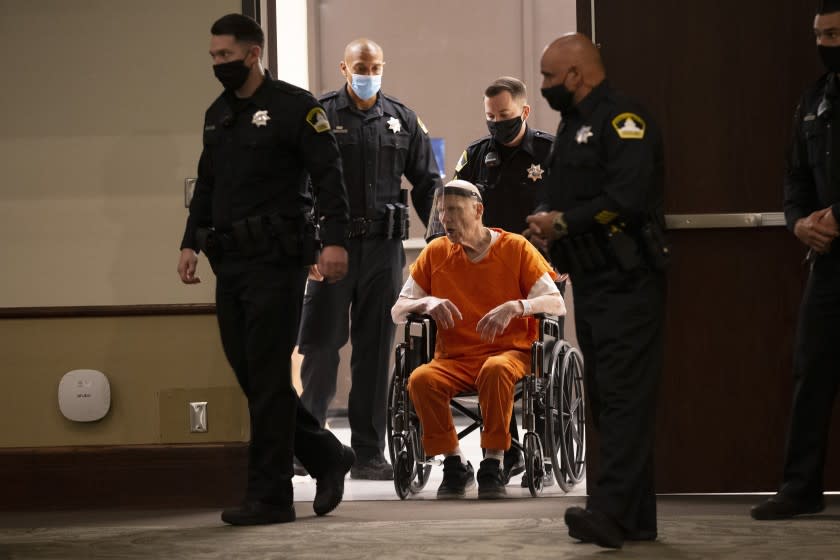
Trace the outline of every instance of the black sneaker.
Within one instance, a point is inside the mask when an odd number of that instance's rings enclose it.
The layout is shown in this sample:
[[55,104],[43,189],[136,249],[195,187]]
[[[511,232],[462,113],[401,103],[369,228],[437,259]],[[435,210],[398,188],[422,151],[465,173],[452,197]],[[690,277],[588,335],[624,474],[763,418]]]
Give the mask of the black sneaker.
[[243,503],[241,507],[227,509],[222,512],[221,517],[222,521],[229,524],[239,526],[261,525],[265,524],[284,523],[295,521],[295,510],[293,505],[285,506],[280,506],[254,501]]
[[474,472],[471,463],[462,464],[460,456],[455,456],[445,457],[443,464],[443,480],[437,491],[437,499],[456,499],[465,497],[466,490],[475,485]]
[[367,459],[357,459],[356,463],[352,466],[350,473],[351,478],[355,479],[376,480],[393,480],[393,467],[382,456],[378,456]]
[[484,459],[481,463],[476,477],[478,482],[478,499],[495,499],[504,498],[506,494],[505,486],[506,482],[499,460],[495,459]]
[[[552,465],[550,464],[544,464],[543,487],[549,487],[553,486],[555,482]],[[521,488],[528,488],[528,482],[524,474],[520,484]]]
[[522,452],[515,448],[512,447],[506,451],[504,457],[504,474],[506,483],[508,483],[512,477],[524,472],[525,468],[524,458]]

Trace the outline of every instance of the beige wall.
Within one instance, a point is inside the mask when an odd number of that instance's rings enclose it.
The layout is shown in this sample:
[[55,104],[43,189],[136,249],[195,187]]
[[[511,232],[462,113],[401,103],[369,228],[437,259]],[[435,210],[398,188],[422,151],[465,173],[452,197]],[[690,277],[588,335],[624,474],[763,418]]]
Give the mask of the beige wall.
[[[241,9],[240,0],[39,0],[35,2],[0,0],[0,45],[5,53],[6,81],[0,91],[0,169],[4,170],[0,199],[0,255],[0,307],[212,302],[214,279],[205,262],[200,263],[201,286],[182,287],[174,272],[184,219],[183,179],[195,173],[203,111],[219,91],[206,53],[209,26],[217,16]],[[0,320],[0,447],[226,441],[248,439],[244,403],[220,348],[215,318],[208,316]],[[537,59],[542,46],[557,34],[574,29],[574,0],[310,0],[315,20],[313,91],[339,86],[337,63],[345,42],[365,34],[384,44],[388,64],[384,88],[416,109],[435,135],[447,138],[447,176],[466,143],[485,133],[480,93],[489,81],[501,74],[521,75],[530,84],[535,124],[552,131],[557,121],[538,96]],[[64,420],[57,408],[57,384],[66,370],[96,368],[109,375],[113,397],[111,413],[101,422],[80,425]],[[209,400],[210,431],[204,435],[187,434],[186,401]],[[345,407],[347,386],[345,369],[336,404]]]
[[[247,436],[247,407],[221,352],[215,316],[170,316],[160,317],[0,320],[3,389],[0,394],[0,447],[136,444],[246,440]],[[101,371],[109,378],[112,397],[111,412],[100,422],[79,423],[66,420],[59,411],[57,391],[60,378],[72,369],[93,369]],[[188,400],[208,401],[209,431],[205,434],[188,434]]]
[[210,24],[220,15],[242,9],[240,0],[40,0],[33,2],[0,0],[0,47],[5,54],[4,86],[0,91],[0,166],[4,173],[0,195],[0,262],[6,263],[0,279],[0,307],[204,302],[212,300],[212,277],[205,269],[203,286],[193,289],[179,285],[174,272],[186,212],[183,203],[183,179],[195,175],[204,110],[219,92],[207,54]]
[[[174,273],[184,221],[183,178],[195,174],[204,109],[219,92],[207,53],[210,25],[220,15],[241,9],[241,0],[39,0],[35,2],[0,0],[0,47],[5,54],[4,86],[0,89],[0,168],[3,174],[0,196],[0,307],[212,302],[213,278],[205,264],[202,286],[192,289],[182,286]],[[0,447],[246,440],[243,400],[221,352],[214,316],[0,320]],[[100,423],[70,423],[58,412],[57,387],[63,373],[78,368],[99,369],[109,376],[113,398],[111,412]],[[211,394],[209,433],[187,436],[186,401]]]

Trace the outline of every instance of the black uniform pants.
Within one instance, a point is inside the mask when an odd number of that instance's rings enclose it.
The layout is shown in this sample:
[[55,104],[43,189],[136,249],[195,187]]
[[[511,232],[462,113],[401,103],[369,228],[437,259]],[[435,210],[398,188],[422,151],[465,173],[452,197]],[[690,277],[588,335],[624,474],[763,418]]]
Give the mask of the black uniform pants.
[[589,491],[588,508],[605,513],[622,526],[626,533],[633,535],[655,535],[657,530],[653,459],[656,399],[663,360],[663,341],[665,280],[662,274],[642,268],[631,272],[610,271],[572,279],[574,294],[577,337],[584,356],[586,393],[591,416],[600,437],[599,451],[600,467],[593,480],[588,481]]
[[352,346],[351,367],[351,386],[348,409],[352,446],[361,460],[368,460],[383,453],[385,438],[385,421],[387,401],[388,372],[395,330],[390,311],[400,291],[405,258],[401,240],[371,239],[354,239],[349,241],[349,269],[345,278],[333,284],[311,281],[307,283],[299,340],[299,350],[304,356],[301,373],[303,387],[302,402],[323,426],[325,421],[327,409],[335,394],[340,349],[348,341],[348,326]]
[[832,411],[840,382],[840,256],[829,255],[818,257],[814,264],[801,302],[794,353],[794,382],[793,404],[788,434],[783,480],[780,492],[791,498],[808,502],[818,501],[823,495],[823,472],[827,449]]
[[325,471],[332,462],[340,459],[341,445],[335,436],[322,428],[306,409],[301,406],[291,378],[291,356],[297,336],[306,272],[306,268],[298,263],[226,259],[213,264],[217,277],[216,299],[218,320],[224,352],[248,401],[251,428],[246,499],[280,505],[292,505],[292,460],[295,455],[315,478]]

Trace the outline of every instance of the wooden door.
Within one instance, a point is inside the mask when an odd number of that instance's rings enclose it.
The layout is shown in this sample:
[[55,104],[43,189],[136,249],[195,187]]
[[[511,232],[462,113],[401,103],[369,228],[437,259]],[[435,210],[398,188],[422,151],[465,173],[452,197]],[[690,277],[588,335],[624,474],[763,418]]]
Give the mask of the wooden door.
[[[801,264],[806,250],[781,224],[784,159],[797,98],[821,73],[812,31],[814,4],[797,0],[693,0],[682,2],[667,0],[595,0],[595,42],[600,44],[610,83],[646,104],[663,130],[666,148],[666,206],[675,256],[669,274],[665,364],[657,422],[657,491],[662,492],[738,492],[775,490],[779,483],[793,384],[791,368],[795,322],[807,272]],[[827,489],[840,489],[840,445],[832,446],[826,467]],[[592,30],[591,1],[578,0],[578,29],[589,35]],[[840,441],[840,415],[835,415],[831,440]]]

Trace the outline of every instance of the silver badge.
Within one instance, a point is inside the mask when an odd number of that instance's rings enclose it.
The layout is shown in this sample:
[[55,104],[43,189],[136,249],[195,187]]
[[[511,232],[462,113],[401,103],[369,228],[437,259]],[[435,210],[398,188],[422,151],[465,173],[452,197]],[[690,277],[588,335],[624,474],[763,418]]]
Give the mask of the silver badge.
[[401,124],[399,120],[395,117],[391,117],[387,122],[389,129],[396,134],[401,131]]
[[584,125],[577,131],[576,136],[576,142],[579,144],[586,144],[593,135],[590,125]]
[[543,175],[544,171],[539,164],[533,164],[529,167],[528,171],[528,178],[535,182],[541,179]]
[[252,124],[258,127],[262,127],[267,126],[267,122],[272,118],[268,115],[268,110],[260,110],[255,112],[252,118]]

